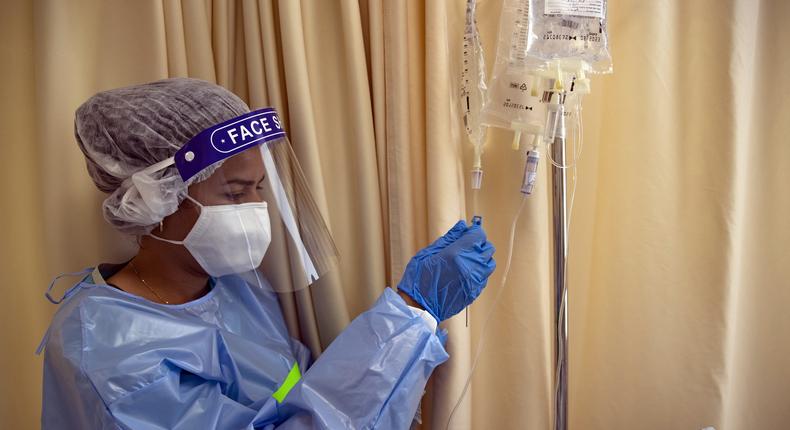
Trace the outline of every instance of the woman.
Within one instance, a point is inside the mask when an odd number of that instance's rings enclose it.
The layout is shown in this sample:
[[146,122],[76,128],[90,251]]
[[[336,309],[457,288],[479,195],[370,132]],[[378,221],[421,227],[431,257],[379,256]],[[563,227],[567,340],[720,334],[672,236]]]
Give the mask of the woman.
[[289,337],[276,295],[258,269],[270,244],[288,252],[292,287],[307,287],[331,269],[334,246],[292,154],[277,114],[271,108],[253,112],[237,97],[219,86],[193,79],[171,79],[98,93],[76,111],[75,134],[97,188],[110,194],[103,204],[104,217],[121,232],[139,236],[139,252],[124,265],[101,265],[66,293],[62,301],[46,296],[60,305],[41,347],[46,346],[42,422],[43,428],[218,428],[363,428],[408,429],[431,371],[449,358],[435,329],[438,323],[461,311],[479,295],[494,267],[493,249],[479,224],[460,223],[410,261],[397,293],[387,288],[371,309],[356,318],[314,363],[303,345]]

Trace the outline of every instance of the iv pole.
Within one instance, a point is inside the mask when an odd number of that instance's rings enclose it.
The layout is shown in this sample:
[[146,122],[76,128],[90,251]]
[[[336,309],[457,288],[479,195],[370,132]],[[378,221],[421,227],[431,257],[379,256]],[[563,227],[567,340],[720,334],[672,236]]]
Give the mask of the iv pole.
[[552,143],[551,154],[553,161],[551,169],[553,243],[554,322],[556,331],[555,352],[557,358],[555,370],[554,430],[567,430],[568,396],[568,325],[567,302],[567,263],[568,247],[567,214],[567,169],[558,166],[566,166],[564,104],[565,94],[561,92],[553,92],[553,96],[557,97],[556,124],[554,139]]

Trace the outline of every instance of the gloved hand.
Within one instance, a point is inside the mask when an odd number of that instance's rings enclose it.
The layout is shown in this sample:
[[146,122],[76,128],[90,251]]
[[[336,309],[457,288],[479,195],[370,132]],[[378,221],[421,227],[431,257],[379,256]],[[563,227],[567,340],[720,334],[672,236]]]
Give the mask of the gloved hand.
[[495,249],[487,239],[479,221],[468,227],[462,219],[443,236],[416,254],[409,263],[397,288],[412,298],[440,322],[452,317],[469,305],[480,295],[496,265],[492,257]]

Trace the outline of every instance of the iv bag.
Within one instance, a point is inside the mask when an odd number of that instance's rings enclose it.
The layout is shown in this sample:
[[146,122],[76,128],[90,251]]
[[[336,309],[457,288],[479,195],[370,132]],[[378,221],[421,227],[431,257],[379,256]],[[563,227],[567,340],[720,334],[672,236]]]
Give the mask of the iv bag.
[[607,0],[529,0],[529,16],[526,55],[537,60],[578,60],[587,64],[587,70],[597,73],[612,73],[612,62],[608,44],[607,21]]
[[487,95],[482,114],[482,119],[485,124],[503,128],[523,128],[526,124],[541,128],[545,115],[545,106],[540,102],[539,79],[530,72],[542,68],[542,61],[527,56],[528,31],[530,0],[506,0],[503,4],[500,19],[496,57],[493,74],[489,82]]

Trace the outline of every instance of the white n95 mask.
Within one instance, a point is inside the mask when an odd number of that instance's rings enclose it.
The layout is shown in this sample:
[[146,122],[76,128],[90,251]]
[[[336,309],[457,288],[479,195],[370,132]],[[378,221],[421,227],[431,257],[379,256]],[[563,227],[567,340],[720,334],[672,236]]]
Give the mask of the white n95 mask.
[[261,263],[271,241],[271,226],[266,202],[210,206],[205,206],[188,195],[188,199],[200,207],[201,211],[197,221],[182,242],[162,238],[151,234],[153,238],[170,243],[185,246],[207,274],[214,277],[251,271],[256,269]]

